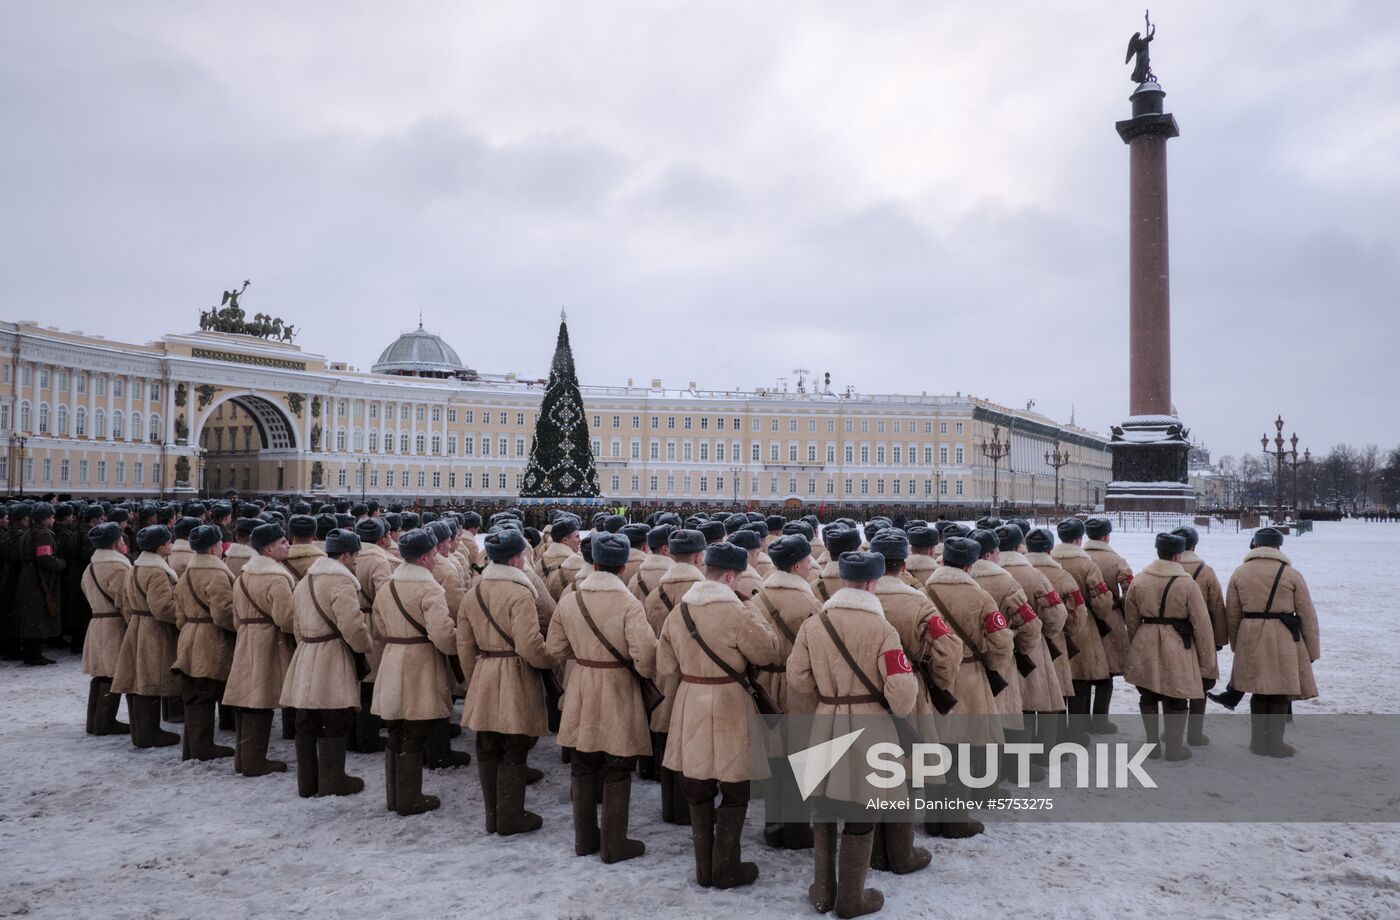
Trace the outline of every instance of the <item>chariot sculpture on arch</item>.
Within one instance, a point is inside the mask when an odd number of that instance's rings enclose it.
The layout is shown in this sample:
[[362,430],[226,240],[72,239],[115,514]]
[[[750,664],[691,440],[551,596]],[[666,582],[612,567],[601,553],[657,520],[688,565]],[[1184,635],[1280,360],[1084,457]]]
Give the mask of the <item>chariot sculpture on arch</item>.
[[200,311],[200,330],[246,335],[275,341],[290,342],[295,339],[296,327],[285,323],[282,319],[261,313],[256,313],[251,322],[245,320],[245,313],[239,303],[239,299],[250,285],[250,280],[245,279],[241,288],[223,291],[220,307]]

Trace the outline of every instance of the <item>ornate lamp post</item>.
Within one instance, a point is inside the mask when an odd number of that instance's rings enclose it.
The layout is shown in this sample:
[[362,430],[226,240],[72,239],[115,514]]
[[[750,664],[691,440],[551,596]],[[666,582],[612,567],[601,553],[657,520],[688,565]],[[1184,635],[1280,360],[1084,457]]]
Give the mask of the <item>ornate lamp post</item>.
[[1267,434],[1261,437],[1261,447],[1266,456],[1273,456],[1276,462],[1275,495],[1273,520],[1279,523],[1282,519],[1282,471],[1285,460],[1291,456],[1296,457],[1296,433],[1293,440],[1294,450],[1290,451],[1283,449],[1286,442],[1282,436],[1282,432],[1285,423],[1280,414],[1275,420],[1276,434],[1274,439],[1275,449],[1269,450],[1269,439]]
[[1290,439],[1293,448],[1290,463],[1292,470],[1292,497],[1293,511],[1295,519],[1300,519],[1300,511],[1298,495],[1298,468],[1300,463],[1305,466],[1311,462],[1310,449],[1305,448],[1301,460],[1296,450],[1296,444],[1299,440],[1295,432]]
[[941,516],[941,487],[943,476],[940,468],[935,470],[934,474],[935,482],[934,490],[935,498],[935,521]]
[[739,502],[738,494],[739,490],[739,478],[742,472],[742,468],[735,466],[730,469],[732,483],[733,503],[737,509]]
[[1070,452],[1060,450],[1060,442],[1056,438],[1052,450],[1045,453],[1045,462],[1055,470],[1055,487],[1054,506],[1055,514],[1059,513],[1061,507],[1060,488],[1060,469],[1070,463]]
[[[17,456],[18,486],[17,495],[23,498],[25,477],[25,448],[29,437],[24,434],[17,434],[13,436],[12,441],[17,448]],[[11,474],[11,480],[15,479],[15,475]]]
[[367,456],[360,456],[357,461],[359,468],[359,475],[361,490],[361,502],[365,502],[366,494],[367,470],[370,460]]
[[984,438],[980,444],[980,449],[984,456],[992,461],[994,466],[993,493],[992,508],[994,512],[999,505],[999,461],[1009,455],[1011,446],[1009,436],[1003,442],[999,426],[994,426],[993,436],[990,442]]

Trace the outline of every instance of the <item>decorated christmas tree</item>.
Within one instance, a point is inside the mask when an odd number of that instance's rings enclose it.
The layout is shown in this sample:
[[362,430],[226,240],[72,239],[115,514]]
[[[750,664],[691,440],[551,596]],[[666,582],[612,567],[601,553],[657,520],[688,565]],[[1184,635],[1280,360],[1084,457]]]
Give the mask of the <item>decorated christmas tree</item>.
[[561,313],[561,321],[549,378],[541,405],[528,464],[524,475],[521,496],[527,498],[599,497],[600,493],[587,423],[572,356],[565,316]]

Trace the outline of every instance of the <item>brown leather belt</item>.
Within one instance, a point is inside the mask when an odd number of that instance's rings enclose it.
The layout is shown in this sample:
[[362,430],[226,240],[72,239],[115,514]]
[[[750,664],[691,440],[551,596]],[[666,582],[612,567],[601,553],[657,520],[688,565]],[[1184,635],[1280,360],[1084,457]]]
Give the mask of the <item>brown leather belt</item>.
[[479,650],[477,654],[479,658],[511,658],[518,657],[516,652],[507,650],[499,651],[491,651]]
[[132,616],[153,618],[153,615],[150,611],[138,610],[127,611]]
[[962,658],[961,663],[972,663],[977,661],[977,658],[974,656],[967,655]]
[[304,643],[313,644],[333,641],[340,638],[334,634],[311,637],[301,637],[299,641]]
[[185,623],[214,623],[212,616],[207,616],[205,617],[185,617]]
[[585,667],[601,669],[619,669],[627,667],[627,663],[615,660],[603,661],[580,659],[575,659],[576,664]]
[[777,665],[759,665],[755,667],[757,671],[768,673],[785,673],[786,669],[785,665],[781,664]]
[[387,637],[383,640],[385,644],[396,645],[409,645],[426,644],[430,641],[427,637],[419,636],[411,637]]
[[241,618],[237,620],[237,625],[259,625],[274,626],[277,624],[273,621],[259,617],[257,618]]
[[836,697],[819,696],[819,701],[824,704],[835,705],[850,705],[879,702],[878,698],[872,695],[865,695],[839,696]]
[[682,674],[681,677],[682,682],[694,684],[707,685],[717,685],[728,684],[733,682],[728,676],[712,677],[705,677]]
[[91,614],[90,619],[121,618],[121,613],[117,612],[101,613],[95,613],[97,612]]

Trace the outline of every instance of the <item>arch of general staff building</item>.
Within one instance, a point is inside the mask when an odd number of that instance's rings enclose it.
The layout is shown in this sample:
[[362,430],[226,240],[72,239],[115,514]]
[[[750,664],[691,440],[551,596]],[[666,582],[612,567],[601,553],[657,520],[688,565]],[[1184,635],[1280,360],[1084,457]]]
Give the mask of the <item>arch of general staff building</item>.
[[[545,381],[469,372],[454,377],[365,373],[288,343],[217,331],[171,334],[141,346],[30,322],[0,323],[0,491],[110,497],[220,495],[228,491],[389,498],[435,504],[459,500],[514,501],[529,452]],[[1004,506],[1050,509],[1058,492],[1063,509],[1093,509],[1101,503],[1111,467],[1106,437],[969,396],[887,395],[817,392],[667,390],[655,379],[647,387],[581,387],[604,501],[608,505],[893,506],[986,508],[995,493]],[[1011,447],[995,464],[979,448],[998,433]],[[1056,448],[1070,458],[1056,472],[1045,455]]]

